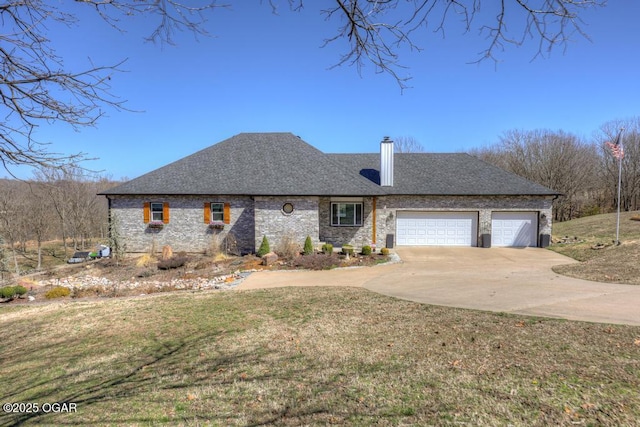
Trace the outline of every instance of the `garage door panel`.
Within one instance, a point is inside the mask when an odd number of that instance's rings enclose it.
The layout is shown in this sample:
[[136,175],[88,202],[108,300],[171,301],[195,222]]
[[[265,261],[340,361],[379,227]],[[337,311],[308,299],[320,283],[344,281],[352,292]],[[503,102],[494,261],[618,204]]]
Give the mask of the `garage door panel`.
[[492,212],[492,246],[524,247],[537,246],[537,212]]
[[478,216],[477,212],[437,212],[415,211],[399,211],[397,218],[397,245],[427,245],[450,246],[477,246],[477,226]]

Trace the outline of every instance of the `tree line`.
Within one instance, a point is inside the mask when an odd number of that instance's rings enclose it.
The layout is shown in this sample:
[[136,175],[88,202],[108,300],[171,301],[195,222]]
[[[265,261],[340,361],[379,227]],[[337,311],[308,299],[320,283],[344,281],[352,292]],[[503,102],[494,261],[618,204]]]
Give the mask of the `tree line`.
[[583,216],[610,212],[616,209],[618,201],[617,191],[619,170],[619,163],[606,143],[615,140],[621,129],[624,154],[622,161],[620,204],[621,210],[627,211],[640,209],[640,117],[623,120],[615,120],[605,123],[588,139],[565,131],[537,130],[526,131],[512,130],[505,132],[497,143],[469,152],[481,159],[535,182],[562,193],[554,200],[554,220],[564,221]]
[[103,240],[108,239],[108,203],[105,197],[96,195],[118,183],[101,176],[96,176],[79,167],[62,169],[40,168],[34,172],[34,178],[29,180],[0,179],[0,245],[4,244],[1,268],[5,271],[13,271],[19,274],[18,255],[27,256],[27,242],[35,242],[37,250],[37,269],[41,268],[43,242],[62,239],[64,254],[59,254],[67,259],[74,251],[92,248],[96,238]]

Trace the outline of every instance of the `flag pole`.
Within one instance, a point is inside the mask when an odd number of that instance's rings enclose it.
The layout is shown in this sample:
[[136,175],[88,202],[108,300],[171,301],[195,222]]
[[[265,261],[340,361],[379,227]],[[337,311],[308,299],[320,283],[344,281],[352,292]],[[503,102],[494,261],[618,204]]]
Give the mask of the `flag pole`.
[[618,184],[617,207],[617,213],[616,236],[616,240],[615,242],[616,246],[621,244],[620,243],[619,236],[620,214],[620,209],[621,187],[621,179],[622,163],[622,159],[620,156],[619,161],[619,169]]
[[620,216],[621,194],[621,186],[622,164],[622,160],[624,156],[624,151],[622,141],[622,134],[625,128],[621,128],[615,142],[615,145],[617,149],[615,156],[618,160],[619,169],[618,184],[617,207],[617,216],[616,231],[616,235],[615,246],[620,245],[619,234]]

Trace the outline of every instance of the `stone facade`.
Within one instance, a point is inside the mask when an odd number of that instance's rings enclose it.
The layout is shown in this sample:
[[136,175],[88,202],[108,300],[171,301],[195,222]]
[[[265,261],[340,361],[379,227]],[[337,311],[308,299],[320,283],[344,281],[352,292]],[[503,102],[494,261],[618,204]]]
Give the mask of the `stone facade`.
[[[504,196],[393,196],[348,198],[363,203],[362,226],[331,226],[331,201],[347,201],[343,198],[296,196],[166,196],[149,197],[132,196],[112,196],[110,205],[112,214],[121,228],[120,233],[125,238],[127,252],[148,252],[154,249],[158,251],[165,245],[170,245],[174,251],[204,252],[209,249],[214,238],[225,239],[230,233],[234,236],[238,253],[254,253],[260,245],[263,236],[267,236],[272,249],[277,249],[285,238],[301,246],[308,235],[316,247],[322,242],[332,243],[336,248],[346,243],[357,247],[375,244],[377,248],[384,247],[387,235],[396,235],[396,220],[399,211],[408,210],[441,211],[469,211],[478,212],[478,245],[482,244],[482,235],[491,234],[491,211],[538,211],[538,239],[551,233],[552,197]],[[143,206],[145,202],[169,202],[170,221],[159,230],[150,228],[143,222]],[[230,204],[230,224],[225,224],[222,230],[211,229],[204,221],[204,202],[222,202]],[[288,203],[293,206],[292,212],[286,212],[284,206]]]
[[[319,242],[319,197],[299,197],[277,196],[263,197],[255,196],[254,200],[255,224],[255,248],[259,248],[263,237],[266,236],[272,250],[276,250],[282,242],[284,237],[302,247],[307,236],[311,237],[315,248]],[[293,210],[289,213],[285,212],[283,208],[286,203],[292,204]]]
[[[157,196],[111,196],[110,208],[116,224],[120,227],[120,235],[124,237],[127,252],[143,252],[158,251],[165,245],[170,245],[174,251],[204,252],[209,249],[214,239],[230,241],[229,234],[233,235],[238,253],[254,252],[254,223],[253,200],[247,196],[181,196],[159,195]],[[204,222],[204,202],[221,202],[230,204],[230,223],[220,230],[212,229]],[[143,222],[143,207],[145,202],[160,202],[169,204],[169,222],[160,229],[153,229]]]

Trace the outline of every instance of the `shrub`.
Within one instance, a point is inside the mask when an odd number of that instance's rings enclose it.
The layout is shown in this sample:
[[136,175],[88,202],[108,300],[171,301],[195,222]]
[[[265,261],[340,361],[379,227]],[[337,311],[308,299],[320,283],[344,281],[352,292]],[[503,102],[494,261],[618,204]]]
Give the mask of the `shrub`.
[[223,241],[224,237],[219,233],[215,233],[211,235],[211,239],[208,247],[205,253],[210,256],[214,258],[219,255],[223,254]]
[[380,250],[381,255],[388,256],[390,252],[388,248],[385,247]]
[[173,251],[170,245],[166,245],[162,247],[162,252],[161,259],[163,260],[167,260],[173,257]]
[[103,296],[108,296],[104,288],[100,286],[91,286],[89,287],[75,287],[73,293],[72,298],[96,297]]
[[223,253],[226,255],[240,255],[240,251],[238,249],[237,240],[234,233],[228,231],[223,240]]
[[12,299],[16,294],[15,287],[11,286],[6,286],[1,288],[0,289],[0,297],[3,298],[8,299]]
[[285,235],[281,239],[276,252],[281,258],[288,260],[294,259],[299,256],[300,252],[300,247],[293,237],[289,235]]
[[27,288],[21,285],[18,285],[13,287],[15,291],[15,294],[19,296],[25,295],[27,292]]
[[304,247],[303,251],[305,255],[311,255],[314,253],[314,249],[312,241],[310,236],[307,236],[305,240]]
[[326,243],[322,245],[322,251],[324,254],[331,255],[333,252],[333,245],[329,243]]
[[136,260],[136,266],[139,267],[148,267],[151,263],[155,262],[155,258],[148,254],[144,254]]
[[313,254],[311,255],[297,258],[295,262],[295,266],[307,269],[314,270],[324,270],[331,269],[337,267],[338,262],[337,257],[333,257],[328,255],[322,254]]
[[372,251],[372,250],[371,246],[367,245],[366,245],[362,247],[361,254],[365,256],[371,255]]
[[60,298],[69,296],[71,293],[70,289],[62,286],[57,286],[45,293],[45,298],[50,299]]
[[184,266],[188,260],[187,256],[181,255],[177,255],[165,260],[158,261],[158,269],[165,270],[177,268]]
[[342,252],[345,254],[352,255],[354,252],[353,246],[351,245],[346,244],[342,246]]
[[263,236],[262,242],[258,251],[256,255],[259,257],[261,257],[265,255],[270,252],[270,248],[268,240],[266,236]]

